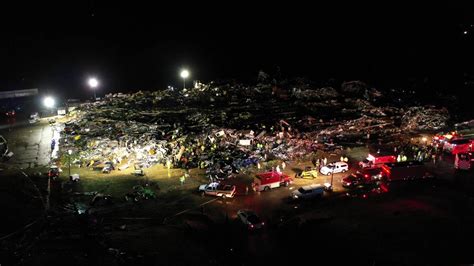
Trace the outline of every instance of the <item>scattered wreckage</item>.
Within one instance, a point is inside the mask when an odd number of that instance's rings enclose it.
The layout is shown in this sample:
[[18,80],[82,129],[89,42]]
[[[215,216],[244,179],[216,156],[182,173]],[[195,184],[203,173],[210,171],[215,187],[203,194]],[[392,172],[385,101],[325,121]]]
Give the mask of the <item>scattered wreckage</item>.
[[[438,130],[447,126],[449,115],[448,110],[427,106],[402,108],[378,103],[385,97],[382,93],[358,81],[344,83],[340,89],[325,87],[312,89],[306,85],[287,90],[273,85],[260,84],[253,86],[212,82],[208,84],[200,84],[194,88],[178,90],[172,87],[159,91],[141,91],[131,94],[108,94],[103,100],[81,105],[76,111],[76,118],[65,124],[65,133],[68,141],[62,146],[66,149],[73,149],[77,157],[74,163],[80,166],[90,167],[108,173],[115,170],[122,171],[134,165],[136,174],[143,175],[145,169],[160,163],[167,167],[192,168],[197,167],[206,169],[211,181],[228,178],[242,169],[270,159],[289,160],[305,156],[319,150],[341,153],[343,147],[336,142],[349,142],[382,135],[387,137],[405,132],[424,130]],[[285,90],[285,99],[276,94]]]

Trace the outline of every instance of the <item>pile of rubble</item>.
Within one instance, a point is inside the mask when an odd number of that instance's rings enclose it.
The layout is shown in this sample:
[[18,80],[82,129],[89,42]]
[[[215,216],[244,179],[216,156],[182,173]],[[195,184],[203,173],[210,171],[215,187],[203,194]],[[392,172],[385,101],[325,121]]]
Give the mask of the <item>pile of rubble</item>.
[[377,101],[384,96],[376,89],[368,89],[363,82],[346,82],[339,91],[329,86],[311,90],[306,86],[292,88],[291,98],[283,97],[288,90],[270,85],[247,86],[240,84],[200,84],[194,88],[177,90],[173,88],[159,91],[141,91],[131,94],[109,94],[102,101],[84,104],[78,109],[76,119],[66,124],[66,149],[75,149],[79,155],[75,163],[91,167],[111,161],[119,169],[135,166],[146,168],[156,164],[179,167],[199,167],[237,173],[241,168],[272,158],[287,160],[303,156],[324,147],[323,143],[345,136],[360,138],[368,134],[399,134],[401,130],[416,130],[437,129],[446,126],[449,116],[447,109],[435,109],[431,107],[411,107],[406,110],[392,106],[378,106]]
[[407,109],[402,117],[402,122],[401,126],[403,130],[409,131],[424,130],[438,130],[446,127],[449,119],[449,111],[445,108],[436,108],[432,106],[425,107],[411,107]]
[[313,100],[323,100],[328,99],[335,98],[339,96],[339,94],[334,88],[330,87],[323,87],[325,88],[320,88],[312,90],[309,89],[305,90],[293,88],[293,95],[296,99]]

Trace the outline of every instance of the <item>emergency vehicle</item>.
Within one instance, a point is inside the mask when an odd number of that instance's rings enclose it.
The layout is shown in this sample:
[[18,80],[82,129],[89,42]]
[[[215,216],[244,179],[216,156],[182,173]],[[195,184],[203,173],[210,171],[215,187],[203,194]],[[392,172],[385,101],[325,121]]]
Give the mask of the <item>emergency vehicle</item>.
[[444,142],[443,149],[445,151],[450,152],[453,154],[469,152],[472,150],[472,145],[473,141],[469,139],[466,139],[460,138],[458,139],[454,139]]
[[455,159],[454,165],[455,169],[467,170],[471,169],[474,164],[474,157],[472,152],[468,152],[470,153],[457,153]]
[[429,178],[433,176],[427,171],[423,163],[418,161],[405,161],[407,162],[388,163],[382,166],[382,170],[384,178],[388,181],[409,180],[425,178]]
[[383,164],[396,162],[396,157],[392,155],[369,154],[368,153],[368,157],[359,163],[360,168],[380,168]]
[[273,171],[269,172],[257,174],[252,185],[255,191],[268,191],[273,188],[277,188],[281,186],[289,186],[293,181],[293,179],[287,175],[276,171]]
[[434,136],[432,141],[434,145],[438,144],[442,144],[441,145],[445,142],[450,140],[453,139],[459,138],[460,136],[458,133],[453,131],[446,134],[438,134]]

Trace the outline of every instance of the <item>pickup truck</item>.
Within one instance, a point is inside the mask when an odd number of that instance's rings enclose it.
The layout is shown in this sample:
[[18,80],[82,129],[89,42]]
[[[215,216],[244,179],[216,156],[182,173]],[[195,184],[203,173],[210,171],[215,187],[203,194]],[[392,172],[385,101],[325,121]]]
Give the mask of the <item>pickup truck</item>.
[[217,182],[212,183],[199,186],[199,192],[200,192],[204,195],[208,195],[225,198],[233,198],[236,192],[236,187],[233,185],[224,185]]

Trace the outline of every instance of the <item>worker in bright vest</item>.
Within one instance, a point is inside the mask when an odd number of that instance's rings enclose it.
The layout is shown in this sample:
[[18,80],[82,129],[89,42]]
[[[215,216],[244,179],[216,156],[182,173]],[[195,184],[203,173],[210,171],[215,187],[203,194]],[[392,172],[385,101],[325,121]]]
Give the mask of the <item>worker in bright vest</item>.
[[405,155],[402,156],[402,161],[407,161],[407,156]]

